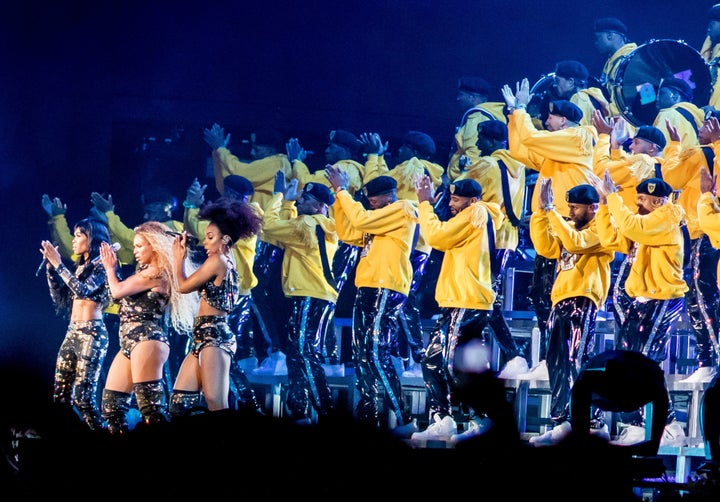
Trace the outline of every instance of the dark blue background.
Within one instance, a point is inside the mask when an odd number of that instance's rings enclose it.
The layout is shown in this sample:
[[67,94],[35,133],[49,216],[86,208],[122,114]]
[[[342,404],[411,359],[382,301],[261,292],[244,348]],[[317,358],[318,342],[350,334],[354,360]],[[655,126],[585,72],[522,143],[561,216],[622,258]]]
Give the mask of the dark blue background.
[[182,2],[39,2],[3,2],[0,13],[0,108],[1,212],[3,231],[0,313],[0,362],[13,361],[35,365],[51,382],[54,360],[67,323],[54,315],[44,279],[33,276],[40,259],[39,241],[48,237],[45,214],[39,203],[43,192],[67,202],[70,225],[88,214],[90,191],[112,193],[118,214],[131,226],[140,222],[139,199],[141,190],[160,180],[181,198],[194,176],[210,184],[209,195],[214,196],[212,180],[206,177],[207,146],[202,141],[202,129],[217,121],[233,134],[232,148],[256,126],[273,125],[317,153],[310,162],[321,167],[325,133],[336,127],[356,132],[377,131],[397,148],[397,140],[408,128],[426,131],[436,139],[442,164],[461,111],[454,102],[458,75],[480,74],[499,88],[527,76],[532,83],[551,70],[559,59],[577,59],[585,62],[593,75],[599,75],[604,59],[594,51],[592,25],[594,18],[611,15],[625,20],[636,43],[665,38],[683,40],[698,50],[704,38],[710,2],[586,1],[413,1],[275,2],[194,2],[194,9]]

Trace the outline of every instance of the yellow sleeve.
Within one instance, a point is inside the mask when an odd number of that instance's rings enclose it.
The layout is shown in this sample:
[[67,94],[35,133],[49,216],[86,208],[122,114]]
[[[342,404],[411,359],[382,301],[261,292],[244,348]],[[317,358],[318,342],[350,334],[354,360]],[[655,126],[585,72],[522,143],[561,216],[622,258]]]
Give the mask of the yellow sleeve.
[[543,209],[539,209],[532,213],[530,220],[530,238],[537,253],[542,256],[549,259],[556,259],[560,257],[561,250],[560,241],[552,232],[548,219],[547,212]]
[[679,219],[675,221],[668,212],[659,210],[670,204],[656,209],[649,214],[643,215],[632,213],[617,194],[610,194],[607,198],[608,210],[615,221],[621,234],[633,241],[642,244],[655,246],[673,242],[672,234],[678,229]]
[[58,250],[61,256],[64,258],[72,259],[74,261],[75,257],[72,252],[72,240],[73,236],[64,214],[59,214],[51,217],[48,222],[50,229],[51,241],[58,246]]
[[[418,213],[421,232],[428,244],[433,248],[443,252],[456,247],[462,242],[467,239],[474,233],[476,228],[487,225],[487,210],[478,211],[479,219],[471,224],[468,221],[467,217],[460,217],[456,216],[446,221],[440,221],[435,214],[431,204],[425,201],[418,205]],[[473,210],[470,206],[462,212],[468,211],[468,213]]]
[[353,202],[349,192],[342,190],[334,194],[336,199],[333,205],[334,217],[336,225],[336,231],[339,239],[347,244],[357,246],[362,246],[364,243],[364,232],[357,229],[351,224],[340,201],[343,198],[347,198],[349,202]]
[[207,227],[209,222],[201,220],[198,218],[199,208],[186,208],[184,214],[184,229],[190,234],[202,241],[205,234],[205,230]]
[[117,253],[119,261],[124,264],[130,264],[135,262],[134,253],[134,230],[126,226],[112,210],[105,213],[108,220],[108,226],[112,241],[117,242],[121,245],[121,249]]
[[575,254],[582,254],[597,250],[601,246],[598,234],[591,226],[580,230],[576,229],[567,222],[555,211],[550,211],[547,215],[551,230],[557,237],[561,243],[562,247],[570,253]]

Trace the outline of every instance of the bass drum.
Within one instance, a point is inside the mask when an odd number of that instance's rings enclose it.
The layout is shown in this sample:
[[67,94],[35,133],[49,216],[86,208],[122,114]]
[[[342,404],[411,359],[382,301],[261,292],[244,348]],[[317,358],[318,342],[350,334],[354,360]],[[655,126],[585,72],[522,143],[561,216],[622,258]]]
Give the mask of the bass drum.
[[652,125],[657,114],[656,101],[658,87],[662,79],[673,77],[681,78],[687,81],[693,89],[693,103],[699,107],[708,105],[712,87],[710,69],[698,51],[681,41],[671,40],[653,40],[639,46],[624,58],[618,65],[614,81],[611,86],[618,108],[625,119],[635,126]]

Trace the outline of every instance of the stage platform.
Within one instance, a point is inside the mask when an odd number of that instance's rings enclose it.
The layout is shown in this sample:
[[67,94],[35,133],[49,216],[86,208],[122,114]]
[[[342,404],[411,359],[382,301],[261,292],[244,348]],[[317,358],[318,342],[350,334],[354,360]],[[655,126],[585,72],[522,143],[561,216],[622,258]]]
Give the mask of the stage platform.
[[[667,386],[674,400],[679,420],[683,426],[687,437],[687,445],[680,447],[660,447],[658,454],[666,464],[668,477],[684,484],[693,478],[696,469],[711,458],[701,433],[700,409],[703,393],[710,383],[688,383],[680,381],[693,371],[693,342],[690,328],[682,321],[673,332],[669,346],[669,356],[662,366],[666,374]],[[550,424],[548,418],[550,399],[549,381],[545,380],[514,380],[503,380],[508,401],[512,403],[518,430],[523,440],[528,441],[530,437],[545,432]],[[287,375],[257,375],[247,374],[268,414],[277,417],[283,417],[283,402],[287,384]],[[513,335],[526,346],[526,356],[531,366],[537,363],[538,345],[537,333],[532,333],[537,321],[533,313],[525,311],[505,311]],[[401,377],[404,394],[422,431],[426,428],[429,420],[423,379],[419,377]],[[346,363],[345,376],[329,376],[328,380],[338,404],[351,414],[357,401],[353,364]],[[596,331],[596,345],[600,351],[612,348],[614,322],[608,313],[600,311]],[[429,441],[425,443],[410,442],[414,448],[453,449],[456,445],[442,441]],[[492,346],[492,370],[497,371],[503,364],[498,348]],[[350,328],[350,320],[342,318],[336,321],[336,336],[343,336],[342,329]],[[426,335],[431,330],[435,319],[425,319],[423,325]],[[459,432],[463,431],[466,425],[460,413],[457,418]],[[606,420],[610,427],[612,436],[614,423],[612,414],[608,413]],[[391,412],[389,418],[391,427],[394,418]]]

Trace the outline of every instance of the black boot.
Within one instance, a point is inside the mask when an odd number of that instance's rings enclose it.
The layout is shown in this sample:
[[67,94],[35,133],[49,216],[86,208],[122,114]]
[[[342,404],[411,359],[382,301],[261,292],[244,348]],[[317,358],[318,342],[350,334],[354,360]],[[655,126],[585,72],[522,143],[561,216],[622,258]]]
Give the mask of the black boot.
[[133,384],[133,388],[137,401],[139,410],[142,416],[144,423],[148,425],[169,422],[167,397],[163,380],[154,380],[156,381],[141,382]]
[[107,423],[107,430],[112,434],[119,434],[126,433],[129,429],[127,418],[127,413],[130,407],[131,397],[130,393],[121,392],[108,389],[104,389],[102,395],[102,416]]
[[193,414],[196,412],[207,411],[207,409],[201,406],[201,396],[199,391],[195,391],[173,390],[170,399],[169,411],[172,420],[176,420]]
[[98,410],[94,408],[85,409],[78,407],[79,413],[81,418],[86,425],[93,431],[97,431],[106,429],[107,425],[101,416]]

